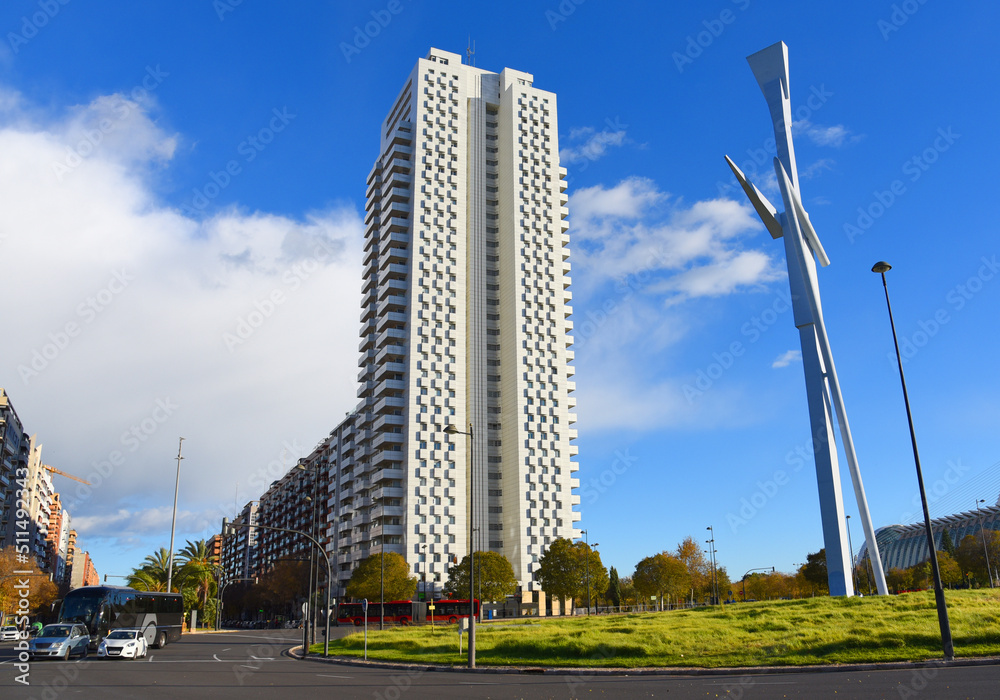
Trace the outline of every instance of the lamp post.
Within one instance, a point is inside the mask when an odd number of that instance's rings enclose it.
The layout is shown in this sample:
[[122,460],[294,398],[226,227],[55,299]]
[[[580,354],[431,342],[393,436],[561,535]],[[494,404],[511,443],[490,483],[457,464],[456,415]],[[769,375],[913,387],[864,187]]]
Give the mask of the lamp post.
[[[312,496],[304,496],[303,500],[311,504],[310,517],[310,533],[314,538],[317,533],[317,514],[319,473],[318,464],[311,466],[300,462],[295,466],[299,470],[310,473],[312,484]],[[308,595],[309,607],[309,619],[302,622],[309,625],[310,635],[313,644],[316,640],[315,609],[314,599],[317,588],[318,568],[314,550],[310,549],[310,566]]]
[[985,499],[977,499],[976,501],[977,515],[981,530],[981,534],[983,539],[984,553],[987,567],[987,571],[990,582],[990,587],[994,588],[994,581],[993,572],[990,561],[986,539],[985,530],[982,519],[981,513],[980,504],[985,502]]
[[[299,530],[255,524],[237,522],[229,523],[224,521],[223,531],[225,535],[231,530],[242,528],[250,529],[255,528],[266,530],[296,534],[307,538],[318,550],[326,562],[327,570],[325,625],[324,656],[329,656],[329,641],[331,602],[332,567],[329,557],[320,542],[309,534]],[[304,648],[302,657],[304,660],[306,651]]]
[[767,567],[754,568],[747,571],[742,578],[742,592],[743,602],[746,602],[746,598],[745,585],[746,579],[749,574],[756,571],[766,571],[770,568],[770,572],[773,573],[775,572],[775,567],[773,566],[771,567]]
[[380,539],[380,631],[384,631],[384,553],[385,536],[384,529],[384,523]]
[[183,458],[181,454],[181,450],[182,444],[185,438],[180,437],[179,442],[175,483],[175,490],[173,502],[173,510],[168,565],[167,593],[172,592],[172,578],[173,566],[174,544],[177,508],[179,485],[180,463]]
[[[589,567],[591,549],[591,545],[588,541],[588,530],[582,530],[584,537],[584,543],[587,549],[585,553],[586,561],[587,600],[587,615],[590,616],[591,600],[591,593]],[[599,543],[593,543],[594,547],[599,546]]]
[[427,544],[420,545],[420,547],[424,560],[424,566],[421,575],[423,593],[424,601],[427,598],[426,593],[426,574],[428,563],[426,557]]
[[852,573],[852,580],[855,596],[858,591],[858,585],[856,567],[851,536],[850,523],[851,515],[847,514],[845,517],[848,535]]
[[713,605],[717,605],[719,602],[717,581],[716,566],[714,530],[713,526],[708,526],[706,529],[712,533],[711,539],[707,541],[711,546],[710,550],[712,567],[712,579],[713,601]]
[[900,352],[890,303],[885,274],[891,267],[888,263],[881,261],[872,266],[872,271],[881,275],[886,299],[895,349],[910,433],[921,502],[924,516],[926,534],[934,582],[936,604],[945,660],[954,659],[954,649],[947,608],[945,600],[929,511],[924,484],[908,395]]
[[450,424],[443,429],[445,433],[451,435],[460,434],[469,436],[470,442],[469,477],[469,582],[469,603],[468,668],[476,668],[475,629],[475,602],[474,597],[475,589],[474,582],[475,574],[474,562],[475,558],[474,541],[474,520],[475,504],[474,453],[475,446],[474,442],[473,427],[470,422],[468,432],[461,431]]

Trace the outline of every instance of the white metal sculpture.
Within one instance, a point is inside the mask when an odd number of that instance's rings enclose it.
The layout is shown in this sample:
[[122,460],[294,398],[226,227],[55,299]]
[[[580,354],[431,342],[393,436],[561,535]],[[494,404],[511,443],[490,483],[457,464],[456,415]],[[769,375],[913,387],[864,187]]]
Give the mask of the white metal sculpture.
[[726,160],[771,236],[784,239],[795,326],[799,330],[816,467],[830,591],[831,595],[853,595],[852,558],[849,549],[832,415],[835,410],[865,535],[871,554],[871,563],[879,595],[887,595],[887,588],[873,528],[849,425],[822,313],[814,256],[824,268],[830,262],[802,204],[793,145],[787,45],[779,42],[746,58],[768,103],[773,123],[777,156],[774,160],[774,167],[785,210],[780,213],[727,155]]

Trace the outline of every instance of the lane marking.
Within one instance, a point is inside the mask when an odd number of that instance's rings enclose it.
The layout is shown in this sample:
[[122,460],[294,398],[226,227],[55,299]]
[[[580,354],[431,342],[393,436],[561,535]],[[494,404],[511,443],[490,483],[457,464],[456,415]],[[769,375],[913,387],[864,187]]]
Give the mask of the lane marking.
[[349,676],[336,675],[324,674],[315,674],[320,677],[324,677],[344,679],[350,679],[353,677]]
[[227,648],[222,650],[224,652],[230,651],[231,649],[232,648]]

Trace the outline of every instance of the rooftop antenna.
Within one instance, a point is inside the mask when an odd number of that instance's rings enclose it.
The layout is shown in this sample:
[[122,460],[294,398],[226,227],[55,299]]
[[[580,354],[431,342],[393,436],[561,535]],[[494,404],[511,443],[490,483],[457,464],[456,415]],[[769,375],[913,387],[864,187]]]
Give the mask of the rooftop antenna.
[[467,59],[468,65],[474,66],[475,64],[474,58],[475,52],[475,43],[471,39],[471,34],[469,37],[469,43],[467,49]]

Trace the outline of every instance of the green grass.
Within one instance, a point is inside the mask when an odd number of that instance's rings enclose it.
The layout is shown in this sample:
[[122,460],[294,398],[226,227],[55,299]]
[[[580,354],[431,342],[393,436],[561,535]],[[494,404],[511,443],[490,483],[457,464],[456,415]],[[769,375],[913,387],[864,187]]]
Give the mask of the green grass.
[[[942,650],[933,592],[894,596],[855,598],[818,598],[741,604],[670,612],[504,621],[477,626],[477,664],[485,666],[611,667],[615,668],[785,666],[816,664],[901,661],[942,658]],[[956,657],[1000,656],[1000,590],[946,591]],[[368,659],[462,665],[466,657],[459,654],[456,626],[416,627],[368,630]],[[362,656],[363,636],[360,632],[330,643],[331,655]],[[310,648],[312,653],[323,653],[321,643]]]

